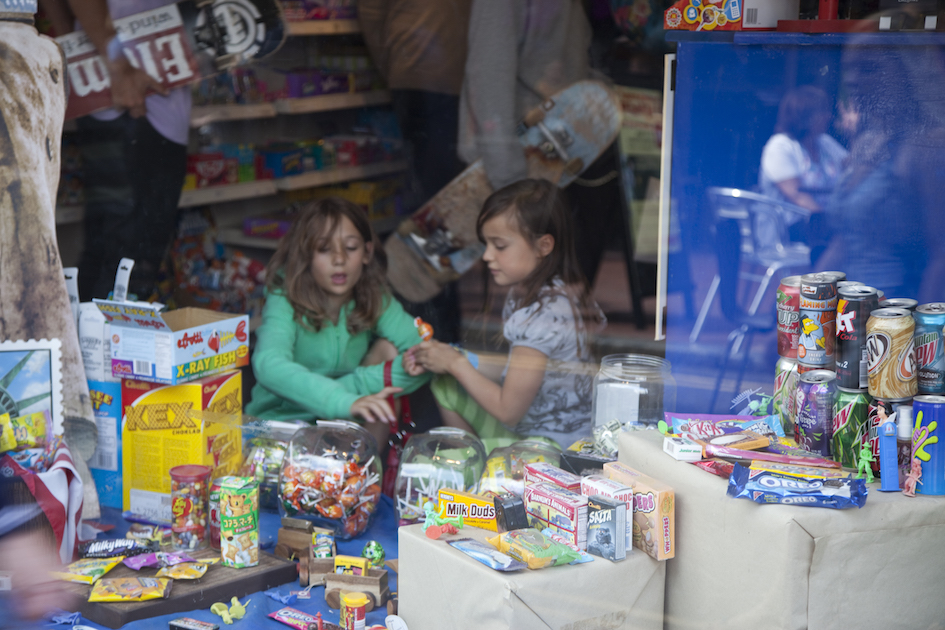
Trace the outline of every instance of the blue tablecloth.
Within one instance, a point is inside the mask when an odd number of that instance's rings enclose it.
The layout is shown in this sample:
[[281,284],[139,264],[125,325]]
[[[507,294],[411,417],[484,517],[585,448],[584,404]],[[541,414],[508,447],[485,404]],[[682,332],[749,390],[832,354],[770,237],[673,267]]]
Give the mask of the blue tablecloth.
[[[251,594],[245,617],[230,626],[225,626],[220,618],[210,612],[209,608],[180,613],[176,613],[133,622],[123,626],[123,630],[167,630],[169,621],[182,617],[188,617],[220,625],[221,630],[258,628],[276,630],[289,628],[266,616],[286,606],[260,592]],[[359,556],[366,542],[372,539],[380,542],[385,550],[387,559],[398,558],[396,517],[392,501],[383,495],[374,522],[366,532],[353,540],[336,542],[339,554]],[[291,607],[313,615],[317,612],[321,612],[323,619],[338,624],[338,611],[330,609],[324,599],[324,587],[319,586],[311,589],[309,600],[299,599]],[[281,519],[278,514],[262,512],[260,516],[260,544],[262,548],[271,552],[274,547]],[[106,538],[124,537],[129,525],[115,509],[103,508],[102,522],[116,525],[115,529],[99,537]],[[386,614],[386,606],[381,606],[366,615],[367,625],[378,624],[383,625]],[[300,590],[299,583],[295,581],[281,586],[278,590],[287,596],[290,590]],[[397,590],[397,575],[389,570],[389,586],[392,593]],[[104,630],[105,627],[89,621],[83,617],[78,624]],[[48,624],[46,628],[67,628],[60,625]]]

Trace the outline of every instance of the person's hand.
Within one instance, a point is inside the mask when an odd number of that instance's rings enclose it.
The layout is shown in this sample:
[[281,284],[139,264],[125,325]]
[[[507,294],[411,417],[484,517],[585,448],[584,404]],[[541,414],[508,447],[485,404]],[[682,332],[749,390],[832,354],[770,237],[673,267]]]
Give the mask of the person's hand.
[[137,118],[146,115],[145,97],[152,92],[167,96],[167,89],[144,71],[133,67],[126,58],[122,57],[116,60],[108,62],[107,66],[110,75],[113,106],[119,109],[126,109],[132,117]]
[[402,357],[402,364],[405,371],[409,376],[417,377],[426,371],[424,367],[418,363],[416,356],[417,345],[404,353]]
[[435,340],[424,342],[412,348],[416,357],[417,362],[428,371],[439,374],[450,373],[455,366],[457,362],[463,359],[463,355],[458,351],[449,345]]
[[72,595],[63,582],[50,578],[49,571],[62,570],[61,563],[51,541],[37,532],[19,533],[0,538],[0,570],[13,571],[12,584],[14,591],[11,600],[15,606],[17,613],[24,618],[34,620],[39,619],[56,607],[73,610]]
[[377,422],[392,424],[396,421],[393,410],[387,399],[392,395],[401,392],[403,388],[395,387],[384,387],[380,392],[362,397],[356,400],[352,405],[350,409],[350,415],[353,417],[359,417],[370,423]]

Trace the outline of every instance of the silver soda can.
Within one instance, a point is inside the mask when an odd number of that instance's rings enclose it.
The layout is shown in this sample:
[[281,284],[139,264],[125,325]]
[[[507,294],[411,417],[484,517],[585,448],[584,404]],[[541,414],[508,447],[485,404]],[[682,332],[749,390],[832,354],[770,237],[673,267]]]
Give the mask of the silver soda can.
[[814,370],[800,376],[796,398],[798,403],[796,424],[797,430],[798,444],[807,450],[825,457],[830,457],[834,408],[838,390],[836,374],[829,370]]
[[880,308],[901,308],[914,312],[918,305],[918,301],[911,298],[886,298],[881,296],[880,303]]
[[780,357],[776,365],[774,388],[773,407],[781,422],[786,435],[793,435],[795,431],[796,405],[796,394],[799,377],[797,360]]
[[916,364],[914,345],[915,322],[910,311],[900,308],[880,308],[872,312],[867,322],[867,337],[869,393],[873,398],[887,400],[900,400],[910,398],[917,394]]
[[943,337],[945,326],[945,303],[932,303],[918,306],[912,315],[915,321],[914,343],[916,359],[917,377],[918,394],[945,394],[945,347],[943,347]]
[[837,293],[835,276],[824,274],[808,274],[802,276],[799,301],[800,325],[800,334],[797,355],[798,362],[803,365],[829,369],[835,369],[836,319]]

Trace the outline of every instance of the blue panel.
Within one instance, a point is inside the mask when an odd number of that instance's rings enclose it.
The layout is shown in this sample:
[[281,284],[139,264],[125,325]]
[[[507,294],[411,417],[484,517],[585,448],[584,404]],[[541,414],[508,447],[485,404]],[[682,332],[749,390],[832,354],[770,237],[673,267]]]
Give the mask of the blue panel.
[[[701,41],[678,36],[672,177],[672,210],[680,228],[678,251],[669,254],[667,352],[679,386],[677,410],[695,412],[726,411],[737,394],[753,387],[771,394],[777,354],[775,324],[775,290],[781,277],[818,270],[838,270],[893,297],[914,297],[921,303],[945,300],[945,39],[941,34],[808,35],[763,33],[737,34]],[[762,151],[774,134],[783,98],[809,107],[813,92],[800,86],[817,87],[825,104],[822,130],[833,139],[814,142],[824,158],[817,162],[824,172],[808,169],[798,177],[799,190],[819,209],[808,217],[782,210],[789,197],[775,180],[767,180],[764,191],[783,205],[772,215],[738,210],[723,196],[715,197],[723,207],[721,216],[706,191],[714,186],[758,191]],[[781,177],[801,167],[806,153],[799,158],[789,150],[817,116],[790,116],[787,106],[781,122],[792,125],[783,142],[773,141],[766,172]],[[696,341],[690,341],[701,308],[719,271],[719,286]],[[791,259],[791,266],[770,270],[771,279],[753,317],[748,313],[765,271]],[[742,323],[749,332],[734,353],[726,353],[728,337]],[[720,388],[716,387],[724,356],[730,356]],[[782,234],[785,248],[774,247]],[[710,409],[713,393],[719,397]]]

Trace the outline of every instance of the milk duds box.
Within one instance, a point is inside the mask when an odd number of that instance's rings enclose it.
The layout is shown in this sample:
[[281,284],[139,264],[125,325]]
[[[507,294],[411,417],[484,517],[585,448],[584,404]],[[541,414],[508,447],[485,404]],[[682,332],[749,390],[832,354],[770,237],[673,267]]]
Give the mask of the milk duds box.
[[596,495],[588,498],[587,552],[614,561],[623,560],[626,556],[626,541],[627,507],[625,502],[608,498],[600,495]]

